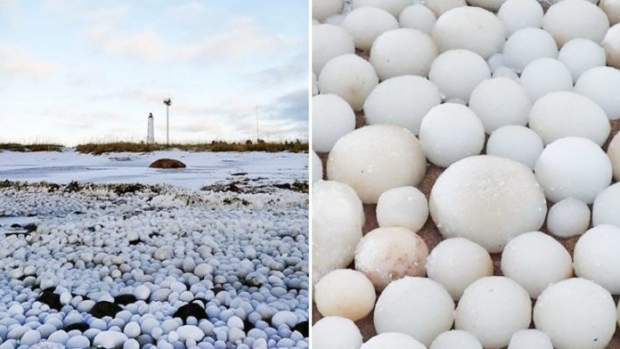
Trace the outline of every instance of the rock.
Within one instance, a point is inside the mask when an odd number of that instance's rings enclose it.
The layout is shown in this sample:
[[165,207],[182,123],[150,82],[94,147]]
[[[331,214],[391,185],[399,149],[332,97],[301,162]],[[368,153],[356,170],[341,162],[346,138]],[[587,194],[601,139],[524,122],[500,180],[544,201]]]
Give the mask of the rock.
[[185,325],[188,317],[193,317],[198,320],[207,319],[207,315],[203,306],[195,302],[200,302],[200,300],[194,300],[187,304],[180,307],[173,315],[174,318],[181,318]]
[[90,314],[98,318],[102,318],[106,316],[114,317],[118,312],[123,311],[121,307],[113,303],[106,301],[100,301],[95,304],[90,311]]
[[177,160],[164,158],[165,159],[161,159],[157,160],[148,166],[151,168],[171,169],[176,168],[186,168],[186,165],[180,161]]
[[125,305],[129,304],[134,303],[137,301],[137,297],[135,295],[127,294],[122,294],[124,295],[119,295],[115,297],[114,298],[114,303],[118,305]]
[[44,290],[43,290],[41,294],[36,300],[40,302],[46,304],[52,309],[59,311],[63,308],[62,307],[60,300],[60,295],[54,293],[54,288],[48,288]]
[[309,322],[307,321],[303,321],[299,323],[292,328],[292,332],[297,331],[302,334],[304,338],[307,338],[309,335]]
[[79,322],[77,323],[73,323],[63,328],[64,331],[68,333],[69,332],[73,330],[77,330],[81,332],[83,332],[87,331],[90,327],[86,322]]
[[102,347],[108,349],[115,348],[121,346],[124,342],[128,341],[128,337],[124,334],[120,332],[110,331],[103,331],[96,335],[93,341],[93,346],[98,347]]

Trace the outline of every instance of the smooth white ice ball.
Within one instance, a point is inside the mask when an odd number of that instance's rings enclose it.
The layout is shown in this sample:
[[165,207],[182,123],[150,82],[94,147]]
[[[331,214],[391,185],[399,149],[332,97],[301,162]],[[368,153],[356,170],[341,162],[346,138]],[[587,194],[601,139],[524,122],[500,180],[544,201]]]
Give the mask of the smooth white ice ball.
[[587,204],[591,204],[599,192],[610,185],[612,177],[612,167],[609,159],[600,146],[588,139],[576,137],[565,137],[557,140],[546,146],[539,158],[535,167],[536,178],[544,190],[547,199],[553,202],[557,202],[570,197],[580,200]]
[[358,129],[340,138],[333,148],[329,155],[327,163],[327,177],[332,180],[340,181],[349,184],[353,188],[364,203],[376,203],[381,194],[390,189],[403,186],[416,186],[424,176],[426,171],[426,159],[419,141],[412,133],[401,127],[390,125],[370,125]]
[[490,134],[497,129],[506,125],[526,125],[528,121],[528,117],[532,103],[525,89],[518,83],[513,80],[506,78],[495,78],[485,80],[478,84],[472,92],[470,97],[469,106],[474,113],[479,117],[483,124],[486,132]]
[[459,330],[450,330],[452,331],[445,332],[439,335],[432,343],[429,349],[452,349],[456,348],[463,349],[482,349],[482,345],[475,336],[468,332]]
[[512,335],[508,348],[509,349],[553,349],[553,345],[548,335],[541,331],[533,329],[529,329],[525,330],[521,330]]
[[402,28],[407,28],[416,29],[424,32],[429,35],[431,35],[433,27],[435,23],[437,18],[433,12],[427,6],[420,4],[414,4],[407,7],[400,13],[399,18],[399,23]]
[[616,325],[616,307],[610,293],[602,287],[588,280],[577,278],[572,278],[549,286],[539,297],[534,307],[533,317],[536,328],[548,334],[555,348],[564,349],[581,349],[585,348],[598,349],[606,348],[614,333]]
[[326,63],[333,58],[345,54],[351,54],[355,53],[355,48],[352,37],[346,30],[339,26],[328,24],[320,24],[312,27],[312,59],[313,71],[315,74],[319,74]]
[[539,230],[545,219],[547,208],[543,191],[529,168],[513,160],[487,155],[466,158],[450,166],[440,175],[432,189],[429,201],[431,215],[443,237],[463,237],[478,243],[491,253],[501,252],[508,241],[522,233]]
[[616,24],[608,30],[601,44],[603,47],[606,54],[607,65],[616,68],[620,69],[620,25]]
[[612,67],[595,67],[584,72],[576,82],[574,91],[589,98],[598,104],[606,112],[607,116],[610,120],[615,120],[620,119],[620,70]]
[[492,132],[487,142],[486,151],[487,154],[508,158],[519,162],[527,166],[533,170],[536,162],[543,150],[544,146],[542,141],[539,135],[531,129],[524,126],[512,125],[507,125],[499,128]]
[[343,99],[339,96],[334,94],[320,94],[312,98],[313,111],[312,112],[312,136],[313,142],[312,146],[315,151],[322,152],[329,152],[338,139],[355,129],[355,114],[350,105]]
[[355,257],[355,267],[369,278],[378,292],[383,291],[388,284],[395,280],[408,276],[424,276],[426,260],[428,256],[428,249],[423,239],[413,232],[405,228],[395,227],[378,228],[365,235],[357,246]]
[[593,226],[606,225],[613,225],[620,228],[620,215],[618,215],[618,207],[620,207],[620,184],[616,183],[601,191],[595,199],[592,210],[592,214]]
[[506,0],[467,0],[468,4],[472,6],[475,6],[480,7],[493,12],[497,11],[502,5]]
[[321,159],[318,156],[314,150],[312,152],[312,182],[313,184],[321,180],[322,180],[323,172],[323,167]]
[[338,316],[347,318],[353,321],[359,320],[367,316],[373,309],[376,298],[374,287],[370,280],[361,272],[350,269],[337,269],[329,273],[319,280],[315,287],[313,295],[317,310],[324,316]]
[[356,48],[366,51],[370,49],[373,43],[378,36],[387,31],[399,28],[398,20],[388,12],[382,9],[375,7],[360,7],[350,12],[346,17],[342,24],[345,29],[351,34]]
[[530,326],[532,306],[528,293],[516,282],[506,277],[490,276],[478,280],[468,287],[459,301],[455,315],[455,328],[469,332],[476,336],[484,348],[501,348],[508,344],[512,335],[519,330],[526,329]]
[[366,6],[374,7],[378,7],[388,12],[397,18],[403,10],[406,7],[411,4],[411,0],[352,0],[352,8],[355,9]]
[[432,10],[436,17],[440,16],[444,13],[454,8],[467,6],[466,0],[428,0],[424,2],[427,7]]
[[467,239],[457,237],[443,240],[432,250],[427,260],[426,267],[428,277],[444,286],[454,300],[458,301],[467,287],[480,278],[493,275],[493,262],[488,252],[481,246]]
[[445,103],[432,108],[422,120],[420,127],[420,142],[429,161],[434,164],[441,167],[447,167],[457,161],[469,156],[480,154],[484,145],[485,137],[484,127],[481,121],[473,111],[464,105],[452,103]]
[[505,41],[505,31],[503,23],[491,12],[478,7],[457,7],[446,12],[438,18],[433,29],[432,34],[433,39],[441,52],[456,49],[466,49],[474,52],[486,59],[493,54],[501,51]]
[[510,68],[504,66],[500,66],[502,67],[499,67],[493,72],[492,77],[495,78],[501,77],[508,78],[516,82],[520,82],[520,79],[518,75],[515,71]]
[[576,38],[586,38],[598,43],[602,41],[605,34],[609,28],[609,20],[603,11],[598,7],[590,2],[583,0],[563,0],[551,6],[544,15],[542,25],[543,29],[551,34],[560,48],[567,42]]
[[329,317],[325,317],[317,321],[312,328],[312,349],[358,349],[362,346],[363,339],[360,331],[353,321],[340,317],[333,316]]
[[454,320],[454,303],[447,291],[438,283],[427,278],[413,277],[407,277],[391,283],[379,296],[374,313],[374,324],[378,333],[393,332],[405,333],[415,338],[428,347],[438,335],[450,329]]
[[605,66],[606,61],[604,49],[597,43],[591,40],[581,38],[577,38],[568,42],[562,47],[557,58],[561,62],[567,67],[571,74],[574,82],[576,82],[585,71],[598,66]]
[[504,54],[502,53],[496,53],[487,59],[487,63],[491,72],[493,72],[499,68],[502,67],[506,66],[506,58]]
[[620,3],[616,0],[601,0],[599,3],[599,7],[604,11],[607,16],[609,20],[611,25],[615,25],[620,23]]
[[429,35],[419,30],[407,28],[402,28],[387,31],[380,35],[374,42],[371,49],[369,60],[375,69],[380,80],[385,80],[395,76],[408,75],[412,75],[427,76],[433,61],[438,55],[437,47]]
[[552,58],[540,58],[530,63],[526,66],[521,74],[520,79],[522,85],[527,92],[530,98],[534,102],[548,93],[559,91],[570,91],[574,88],[571,74],[564,64],[557,60]]
[[312,17],[319,21],[323,21],[329,17],[337,14],[342,12],[344,5],[344,0],[317,0],[312,2]]
[[374,69],[370,63],[362,58],[354,54],[346,54],[334,58],[327,63],[322,70],[319,76],[319,88],[322,94],[337,94],[350,104],[354,111],[358,111],[362,109],[365,99],[378,83],[378,78]]
[[515,32],[520,29],[531,27],[532,28],[541,28],[544,13],[541,4],[536,0],[508,0],[503,3],[497,14],[498,18],[502,21],[506,30],[506,35],[510,36]]
[[617,133],[612,139],[608,147],[607,154],[610,159],[612,163],[613,169],[613,176],[616,181],[620,181],[620,137]]
[[580,277],[593,281],[605,288],[611,293],[615,295],[620,294],[620,255],[618,252],[620,249],[620,228],[612,225],[601,224],[589,230],[576,242],[574,253],[574,262],[575,274]]
[[503,52],[506,57],[507,64],[514,69],[519,72],[523,71],[528,64],[540,58],[557,58],[558,54],[558,49],[552,36],[544,30],[537,28],[524,28],[517,31],[510,36],[503,47]]
[[367,124],[392,124],[406,128],[415,135],[418,135],[421,122],[430,109],[441,103],[441,96],[439,90],[433,83],[426,79],[419,76],[410,75],[395,77],[384,81],[378,84],[368,96],[364,104],[364,113]]
[[600,146],[604,144],[608,137],[611,129],[610,123],[604,110],[596,103],[591,99],[574,92],[560,91],[547,94],[536,101],[530,110],[529,119],[529,127],[539,134],[545,145],[553,142],[558,139],[571,136],[587,138]]
[[376,212],[377,220],[379,227],[403,227],[415,232],[419,231],[423,227],[429,216],[428,202],[424,194],[418,189],[412,186],[407,186],[391,189],[381,194],[377,203]]
[[589,225],[591,216],[589,207],[583,202],[570,197],[556,203],[550,208],[547,219],[547,227],[550,233],[556,236],[563,237],[569,237],[583,234],[587,229]]
[[491,76],[490,70],[485,60],[479,55],[471,51],[459,49],[447,51],[438,56],[433,62],[429,74],[429,79],[436,85],[447,100],[452,99],[459,99],[468,104],[472,92],[477,85]]
[[411,336],[402,333],[394,332],[389,333],[382,333],[377,335],[373,337],[368,341],[362,345],[360,349],[383,349],[387,348],[400,349],[427,349],[424,345]]

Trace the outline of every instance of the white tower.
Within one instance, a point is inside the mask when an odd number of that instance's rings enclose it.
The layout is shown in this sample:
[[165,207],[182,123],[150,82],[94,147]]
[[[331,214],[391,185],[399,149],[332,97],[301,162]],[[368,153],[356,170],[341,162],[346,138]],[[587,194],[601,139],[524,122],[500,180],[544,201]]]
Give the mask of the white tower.
[[147,145],[148,144],[154,144],[154,119],[152,113],[149,113],[148,122]]

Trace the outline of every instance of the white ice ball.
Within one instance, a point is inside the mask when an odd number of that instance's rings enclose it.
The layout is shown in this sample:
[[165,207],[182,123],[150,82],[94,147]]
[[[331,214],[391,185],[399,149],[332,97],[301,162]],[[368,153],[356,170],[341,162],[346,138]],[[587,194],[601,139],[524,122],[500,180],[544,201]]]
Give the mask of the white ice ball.
[[427,6],[420,4],[414,4],[404,8],[399,17],[399,23],[402,28],[407,28],[416,29],[424,32],[429,35],[433,34],[432,33],[432,29],[435,23],[437,18],[433,12]]
[[487,10],[492,11],[494,12],[498,10],[506,0],[467,0],[468,4],[472,6],[475,6],[483,8]]
[[312,98],[312,103],[313,107],[312,114],[312,130],[313,150],[320,152],[329,152],[338,139],[355,129],[355,114],[349,104],[339,96],[334,94],[320,94]]
[[551,6],[545,14],[542,25],[543,29],[551,34],[560,48],[567,42],[576,38],[583,38],[590,39],[598,43],[602,41],[605,34],[609,28],[609,20],[603,11],[598,7],[592,3],[584,0],[563,0]]
[[382,333],[377,335],[373,337],[368,341],[362,345],[360,349],[383,349],[387,348],[400,349],[426,349],[426,347],[421,343],[414,338],[408,335],[401,333],[394,332],[390,333]]
[[366,51],[370,49],[373,43],[378,36],[387,31],[399,28],[398,20],[388,12],[382,9],[375,7],[360,7],[352,11],[347,15],[342,24],[345,29],[351,34],[356,48]]
[[374,324],[378,333],[393,332],[405,333],[415,338],[428,347],[438,335],[450,329],[454,320],[454,303],[447,291],[438,283],[427,278],[413,277],[407,277],[393,282],[382,292],[377,301],[374,313]]
[[507,349],[553,349],[553,345],[548,335],[541,331],[533,329],[528,329],[526,330],[521,330],[517,332],[512,336],[509,344]]
[[316,0],[312,2],[312,17],[319,21],[323,21],[329,17],[337,14],[342,12],[344,5],[344,0]]
[[615,120],[620,119],[620,70],[612,67],[595,67],[583,73],[575,85],[575,92],[587,97],[591,99],[599,105],[606,112],[607,116],[611,120]]
[[[430,109],[441,103],[441,96],[439,90],[433,83],[426,79],[419,76],[410,75],[408,76],[399,76],[384,81],[378,84],[372,91],[367,98],[364,104],[364,113],[367,124],[392,124],[406,128],[415,135],[418,135],[421,122]],[[413,96],[417,98],[410,98]]]
[[401,127],[390,125],[370,125],[358,129],[340,138],[333,148],[329,155],[327,163],[327,178],[350,184],[364,203],[376,203],[380,195],[387,190],[403,186],[416,186],[424,176],[426,171],[426,159],[419,141],[412,133]]
[[312,27],[312,65],[314,74],[319,74],[327,62],[333,58],[345,54],[351,54],[355,53],[355,48],[352,37],[346,30],[339,26],[328,24],[320,24]]
[[564,238],[583,234],[589,226],[591,213],[589,207],[583,202],[570,197],[556,203],[550,208],[547,219],[547,228],[551,234]]
[[486,59],[493,54],[501,51],[505,41],[505,31],[503,23],[491,12],[478,7],[464,6],[466,7],[457,7],[446,12],[438,18],[433,29],[432,34],[433,39],[441,52],[456,49],[466,49],[474,52]]
[[370,63],[362,58],[354,54],[346,54],[334,58],[328,62],[321,71],[318,82],[321,93],[326,94],[334,93],[338,95],[348,102],[355,111],[361,110],[364,102],[369,93],[373,90],[378,83],[378,78],[374,69]]
[[603,47],[606,54],[607,65],[616,68],[620,69],[620,25],[616,24],[608,30],[601,44]]
[[511,337],[515,332],[528,328],[531,321],[532,304],[527,292],[516,282],[506,277],[490,276],[478,280],[468,287],[459,301],[455,315],[455,328],[469,332],[476,336],[484,348],[500,348],[508,345]]
[[429,35],[419,30],[407,28],[401,28],[387,31],[380,35],[374,42],[371,49],[369,60],[375,69],[380,80],[385,80],[395,76],[408,75],[412,75],[427,76],[433,61],[438,55],[437,47]]
[[517,31],[510,36],[504,45],[503,52],[506,57],[507,64],[518,72],[522,72],[528,64],[540,58],[557,58],[558,54],[558,49],[552,36],[544,30],[537,28],[524,28]]
[[468,332],[459,330],[450,330],[452,331],[445,332],[439,335],[432,343],[429,349],[452,349],[456,348],[463,349],[482,349],[482,345],[475,336]]
[[522,85],[527,92],[530,98],[534,102],[548,93],[559,91],[571,91],[573,87],[572,75],[566,66],[558,60],[551,58],[540,58],[530,63],[526,66],[521,74],[520,79]]
[[585,71],[598,66],[604,66],[606,62],[605,53],[604,49],[598,44],[591,40],[581,38],[577,38],[570,41],[565,44],[560,51],[557,59],[566,66],[570,72],[575,83]]
[[322,180],[323,172],[323,167],[321,159],[318,156],[314,150],[312,152],[312,182],[313,184],[318,182],[318,181]]
[[454,300],[458,301],[467,287],[480,278],[493,275],[493,262],[488,252],[481,246],[467,239],[457,237],[443,240],[432,250],[427,260],[426,266],[428,277],[444,286]]
[[453,163],[466,157],[480,154],[484,145],[485,137],[484,127],[481,121],[473,111],[464,105],[452,103],[445,103],[432,108],[422,120],[420,127],[420,142],[429,161],[434,164],[441,167],[447,167]]
[[536,0],[508,0],[503,3],[497,14],[498,18],[502,21],[506,30],[506,35],[509,36],[520,29],[531,27],[534,28],[541,28],[543,17],[543,9],[540,3]]
[[602,286],[614,295],[620,294],[620,255],[618,252],[620,249],[620,228],[612,225],[602,224],[588,230],[576,243],[574,253],[574,262],[575,274],[580,277],[591,280]]
[[613,169],[613,176],[616,181],[620,181],[620,137],[617,133],[612,139],[608,147],[607,154],[610,159],[612,163]]
[[604,11],[610,21],[610,24],[613,25],[620,23],[620,3],[616,0],[601,0],[599,3],[599,7]]
[[587,204],[591,204],[599,192],[610,185],[612,177],[612,167],[609,158],[597,144],[588,139],[576,137],[565,137],[557,140],[545,147],[536,164],[535,169],[536,178],[543,188],[547,199],[553,202],[557,202],[570,197],[580,200]]
[[345,318],[332,316],[323,318],[317,321],[312,328],[312,349],[358,349],[361,347],[363,339],[360,331],[353,321]]
[[466,50],[459,49],[447,51],[438,56],[433,62],[429,74],[429,79],[436,85],[447,100],[454,99],[461,99],[465,104],[469,102],[470,96],[475,87],[480,83],[491,76],[489,67],[484,59],[476,53]]
[[474,113],[479,117],[483,124],[486,132],[490,134],[497,129],[506,125],[526,125],[528,121],[528,117],[532,103],[526,91],[519,83],[507,78],[494,78],[483,81],[475,87],[471,94],[469,106]]
[[352,8],[355,9],[366,6],[377,7],[382,9],[388,12],[394,16],[398,18],[398,17],[405,7],[411,4],[411,0],[352,0]]
[[338,269],[332,271],[319,280],[315,287],[313,295],[317,310],[324,316],[339,316],[347,318],[353,321],[359,320],[365,317],[372,311],[376,299],[375,290],[370,280],[361,272],[350,269]]
[[618,207],[620,207],[620,184],[616,183],[601,191],[597,196],[594,202],[592,210],[592,214],[593,226],[606,225],[613,225],[620,228],[620,215],[618,215]]
[[501,77],[508,78],[516,82],[520,82],[520,79],[518,75],[513,69],[504,66],[500,66],[502,67],[499,67],[493,72],[492,77],[495,78]]
[[376,212],[377,220],[379,227],[401,227],[406,228],[414,232],[418,232],[423,227],[429,216],[428,202],[424,194],[417,188],[409,186],[391,189],[381,194],[377,203]]
[[463,7],[467,6],[466,0],[426,0],[424,3],[428,8],[432,10],[435,16],[439,17],[444,13],[452,9],[459,7]]
[[616,307],[610,293],[602,287],[588,280],[577,278],[572,278],[549,286],[539,297],[534,307],[533,317],[536,328],[549,335],[555,348],[562,349],[581,349],[585,348],[596,349],[606,348],[614,333],[616,325]]
[[502,251],[506,243],[516,236],[526,232],[539,230],[545,219],[547,209],[544,194],[530,169],[524,165],[513,160],[487,155],[466,158],[453,164],[440,175],[432,189],[429,202],[431,215],[443,237],[463,237],[478,243],[488,251],[494,253]]
[[524,126],[512,125],[506,125],[495,130],[489,137],[486,148],[486,154],[508,158],[519,162],[527,166],[533,170],[536,162],[542,152],[544,147],[541,139],[536,132]]

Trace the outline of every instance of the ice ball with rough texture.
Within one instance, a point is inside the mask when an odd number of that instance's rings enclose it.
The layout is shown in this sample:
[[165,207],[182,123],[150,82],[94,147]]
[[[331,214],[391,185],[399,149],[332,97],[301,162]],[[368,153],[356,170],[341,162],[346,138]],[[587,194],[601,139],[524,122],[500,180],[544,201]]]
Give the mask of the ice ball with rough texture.
[[576,199],[570,197],[556,203],[550,208],[547,219],[547,227],[550,233],[556,236],[563,237],[569,237],[583,234],[588,228],[590,221],[590,208],[584,203]]
[[353,321],[359,320],[365,317],[372,311],[376,299],[375,290],[370,280],[361,272],[350,269],[337,269],[327,274],[317,283],[313,294],[317,309],[323,316],[338,316],[347,318]]
[[478,243],[491,253],[501,252],[508,241],[522,233],[539,230],[543,223],[547,212],[544,193],[529,168],[513,160],[488,155],[465,158],[453,164],[440,175],[432,189],[429,202],[430,213],[439,230],[444,237],[463,237]]
[[400,13],[399,18],[399,23],[402,28],[407,28],[416,29],[426,33],[426,34],[431,35],[433,27],[435,23],[437,18],[431,9],[421,4],[414,4],[407,7]]
[[374,69],[370,63],[362,58],[354,54],[346,54],[334,58],[327,63],[322,70],[319,76],[319,90],[324,94],[337,94],[350,104],[353,110],[357,111],[361,110],[364,102],[369,93],[373,90],[378,83],[378,78]]
[[548,334],[555,348],[564,349],[581,349],[585,348],[598,349],[606,348],[612,337],[616,326],[616,307],[610,293],[602,287],[588,280],[577,278],[572,278],[549,286],[539,297],[534,307],[533,317],[536,328]]
[[429,161],[438,166],[443,167],[447,167],[453,163],[466,157],[479,154],[484,146],[485,136],[484,127],[482,123],[475,113],[466,106],[460,104],[450,103],[445,103],[432,108],[423,119],[420,128],[420,142]]
[[312,152],[312,182],[315,183],[321,180],[322,179],[323,171],[323,167],[321,159],[318,156],[314,150]]
[[312,112],[312,130],[313,150],[320,152],[329,152],[338,139],[355,129],[355,114],[349,104],[339,96],[334,94],[320,94],[312,98],[313,111]]
[[612,167],[609,158],[597,144],[588,139],[576,137],[565,137],[557,140],[547,146],[541,154],[535,167],[536,178],[544,190],[547,199],[553,202],[557,202],[570,197],[580,200],[587,204],[591,204],[599,192],[610,185],[612,177]]
[[329,155],[327,163],[327,178],[351,185],[364,203],[376,203],[380,195],[387,190],[403,186],[415,186],[421,181],[426,171],[426,160],[420,144],[416,137],[409,131],[401,127],[390,125],[371,125],[357,129],[338,140]]
[[595,5],[585,0],[563,0],[551,6],[547,11],[544,16],[542,24],[543,29],[551,34],[554,38],[560,48],[567,42],[576,38],[585,38],[600,43],[609,28],[609,20],[603,11]]
[[363,340],[361,333],[353,321],[342,317],[330,316],[319,320],[312,326],[312,333],[313,349],[358,349],[361,347]]
[[376,216],[379,227],[403,227],[415,232],[419,231],[424,225],[429,216],[428,202],[424,194],[417,188],[410,186],[391,189],[383,193],[379,198],[376,209]]
[[543,14],[543,9],[540,3],[535,0],[508,0],[502,4],[497,14],[498,18],[502,21],[506,30],[506,35],[509,36],[520,29],[531,27],[532,28],[540,28],[542,24]]
[[482,345],[475,336],[468,332],[459,330],[450,330],[452,331],[445,332],[439,335],[432,343],[429,349],[452,349],[456,348],[463,349],[482,349]]
[[561,62],[567,67],[571,74],[573,81],[577,81],[584,72],[592,68],[599,66],[605,66],[606,61],[604,49],[597,43],[589,39],[577,38],[566,43],[561,49],[557,58]]
[[616,0],[601,0],[599,3],[599,7],[604,11],[610,21],[610,24],[613,25],[620,23],[620,3]]
[[342,12],[344,5],[344,0],[316,0],[312,2],[312,17],[319,21],[323,21],[329,17],[338,14]]
[[489,276],[493,275],[493,262],[488,252],[481,246],[467,239],[457,237],[443,240],[433,249],[427,260],[426,266],[428,277],[444,286],[454,300],[459,300],[465,289],[475,281],[483,277]]
[[426,260],[428,256],[428,249],[423,239],[413,232],[405,228],[396,227],[376,228],[364,236],[357,247],[355,255],[355,267],[369,278],[378,292],[382,292],[390,282],[408,276],[424,276]]
[[618,207],[620,207],[620,184],[616,183],[601,191],[596,198],[593,205],[592,214],[593,226],[606,225],[604,224],[620,227],[620,215],[618,215]]
[[421,122],[430,109],[441,103],[441,96],[438,89],[433,83],[426,79],[419,76],[408,75],[396,77],[386,80],[377,85],[369,95],[364,104],[364,112],[367,124],[392,124],[406,128],[415,135],[418,135]]
[[434,14],[438,17],[444,13],[454,8],[467,6],[466,0],[428,0],[424,2],[427,7],[432,10]]
[[615,120],[620,119],[620,70],[612,67],[595,67],[583,73],[576,82],[574,91],[589,98],[598,104],[606,113],[607,117],[611,120]]
[[378,36],[372,45],[369,60],[375,69],[380,80],[385,80],[395,76],[408,75],[412,75],[427,76],[433,61],[438,55],[437,47],[429,35],[419,30],[407,28],[401,28],[399,29],[389,30]]
[[524,126],[514,125],[507,125],[499,128],[492,132],[487,142],[486,151],[487,154],[508,158],[519,162],[527,166],[533,170],[536,162],[543,150],[544,146],[542,141],[539,135],[531,129]]
[[351,54],[355,53],[355,48],[352,37],[346,30],[339,26],[328,24],[320,24],[312,27],[312,59],[313,71],[315,74],[319,74],[326,63],[330,60],[338,56],[345,54]]
[[607,65],[620,69],[620,25],[616,24],[608,30],[601,44],[603,47],[606,54]]
[[493,54],[501,51],[505,40],[505,31],[503,23],[491,12],[478,7],[474,7],[465,6],[451,9],[439,17],[436,22],[432,32],[433,39],[441,52],[456,49],[466,49],[474,52],[486,59]]
[[468,104],[472,92],[477,85],[486,79],[490,78],[491,74],[488,66],[485,60],[481,56],[471,51],[459,49],[444,52],[433,61],[429,75],[430,81],[434,83],[445,96],[446,100],[455,99],[459,99]]
[[604,144],[608,137],[611,129],[610,123],[604,110],[596,103],[592,100],[577,93],[565,91],[559,91],[550,93],[542,97],[535,102],[530,111],[529,118],[529,127],[539,134],[545,145],[553,142],[561,138],[572,136],[586,138],[594,142],[600,146]]
[[398,17],[405,7],[411,4],[411,0],[352,0],[352,5],[353,9],[354,9],[366,6],[377,7],[382,9],[388,12],[394,16]]
[[517,31],[510,36],[503,47],[503,52],[506,57],[507,64],[518,72],[522,72],[528,64],[540,58],[557,58],[558,54],[558,49],[552,36],[544,30],[537,28],[524,28]]
[[620,228],[616,226],[603,224],[595,227],[589,230],[576,242],[574,253],[574,262],[575,274],[580,277],[593,281],[605,288],[611,293],[616,295],[620,294],[620,255],[618,252],[620,249]]
[[571,91],[573,88],[573,82],[571,74],[564,64],[557,60],[552,58],[540,58],[528,64],[523,71],[520,77],[521,84],[527,92],[530,98],[534,102],[545,95],[552,92],[559,91]]
[[526,125],[528,121],[528,117],[532,103],[525,89],[517,82],[508,78],[500,78],[487,79],[477,85],[471,94],[469,106],[474,113],[479,117],[483,124],[486,132],[490,134],[498,128],[507,125]]
[[612,163],[613,169],[613,176],[616,181],[620,181],[620,137],[617,133],[613,138],[608,147],[607,153],[609,158]]
[[360,7],[350,12],[345,18],[342,25],[352,36],[356,48],[366,51],[370,49],[373,43],[378,36],[387,31],[399,28],[398,20],[388,12],[382,9],[375,7]]
[[361,349],[383,349],[387,348],[400,349],[427,349],[424,345],[411,336],[402,333],[393,332],[389,333],[385,333],[379,334],[373,337],[368,341],[361,346]]
[[454,303],[447,291],[438,283],[427,278],[413,277],[407,277],[390,283],[379,297],[374,312],[374,324],[378,333],[393,332],[405,333],[415,338],[428,347],[438,335],[450,329],[454,320]]
[[508,349],[553,349],[553,345],[548,335],[541,331],[533,329],[528,329],[526,330],[521,330],[515,333],[512,337],[508,346]]

